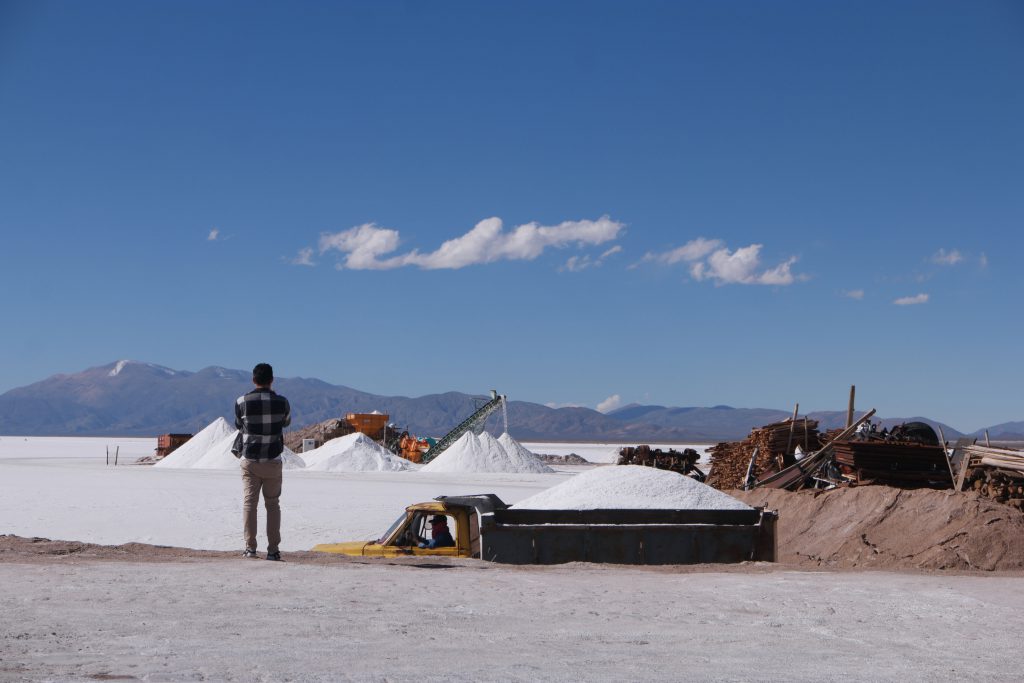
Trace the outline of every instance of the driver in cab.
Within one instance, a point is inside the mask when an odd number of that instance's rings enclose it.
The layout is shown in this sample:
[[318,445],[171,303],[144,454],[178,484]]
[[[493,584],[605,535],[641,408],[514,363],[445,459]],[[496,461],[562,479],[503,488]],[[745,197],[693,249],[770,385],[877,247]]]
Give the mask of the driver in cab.
[[447,521],[447,517],[443,515],[436,515],[429,520],[431,527],[431,538],[428,539],[418,535],[416,537],[419,549],[428,548],[450,547],[455,546],[455,541],[448,527]]

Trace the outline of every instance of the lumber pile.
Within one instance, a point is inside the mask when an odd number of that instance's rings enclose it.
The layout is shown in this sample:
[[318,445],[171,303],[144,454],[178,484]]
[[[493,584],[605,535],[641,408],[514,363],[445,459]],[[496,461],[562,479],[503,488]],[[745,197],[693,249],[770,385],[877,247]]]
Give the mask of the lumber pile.
[[1024,511],[1024,452],[1011,449],[989,447],[980,445],[964,446],[961,475],[958,482],[960,490],[972,490],[982,496],[990,498],[997,502],[1008,504]]
[[705,483],[721,490],[742,488],[754,449],[758,451],[752,473],[755,477],[769,471],[778,470],[795,462],[793,455],[797,445],[806,453],[817,450],[821,445],[817,429],[818,421],[799,417],[753,429],[744,441],[720,443],[708,449],[711,456],[711,471]]
[[1012,449],[990,447],[977,444],[963,447],[968,467],[982,466],[1024,472],[1024,452]]
[[843,428],[832,428],[834,429],[829,429],[821,433],[819,436],[820,439],[823,444],[830,442],[836,439],[844,430]]

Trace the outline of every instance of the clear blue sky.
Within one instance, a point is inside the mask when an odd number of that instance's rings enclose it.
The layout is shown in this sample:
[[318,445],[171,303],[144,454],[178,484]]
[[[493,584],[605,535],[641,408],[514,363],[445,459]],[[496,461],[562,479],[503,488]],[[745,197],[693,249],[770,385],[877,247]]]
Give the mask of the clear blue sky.
[[927,415],[966,430],[1024,418],[1021,315],[1024,190],[1024,5],[1018,2],[264,3],[192,2],[0,2],[0,227],[3,243],[0,391],[127,357],[192,371],[212,364],[245,369],[265,359],[283,376],[314,377],[380,394],[501,391],[512,398],[556,405],[662,404],[842,410],[850,383],[858,386],[858,404],[891,416]]

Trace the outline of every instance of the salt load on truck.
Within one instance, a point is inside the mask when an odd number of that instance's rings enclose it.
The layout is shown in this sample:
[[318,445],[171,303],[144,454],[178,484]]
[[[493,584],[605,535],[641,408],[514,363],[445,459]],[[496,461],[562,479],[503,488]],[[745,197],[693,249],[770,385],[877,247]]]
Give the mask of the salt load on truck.
[[[514,506],[507,505],[495,494],[444,496],[410,506],[378,540],[316,545],[313,551],[367,557],[432,556],[465,557],[510,564],[550,564],[580,562],[632,564],[682,564],[775,561],[777,513],[748,505],[680,474],[636,466],[601,467],[575,477]],[[440,515],[448,519],[455,546],[426,548],[428,521]],[[605,508],[593,503],[594,494],[607,500]]]

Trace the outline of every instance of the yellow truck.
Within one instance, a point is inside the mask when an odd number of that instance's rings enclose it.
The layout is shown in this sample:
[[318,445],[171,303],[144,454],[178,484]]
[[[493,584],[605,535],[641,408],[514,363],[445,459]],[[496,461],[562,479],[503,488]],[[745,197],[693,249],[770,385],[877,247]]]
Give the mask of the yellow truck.
[[[355,556],[390,557],[417,555],[460,557],[480,557],[480,521],[482,516],[507,506],[494,493],[481,495],[451,497],[441,496],[433,501],[414,504],[407,507],[405,511],[380,538],[374,541],[362,541],[321,544],[314,547],[314,551]],[[455,540],[455,546],[428,548],[420,548],[419,539],[429,538],[427,520],[435,515],[443,515],[449,519],[448,527]]]
[[[319,544],[313,551],[364,557],[434,556],[462,557],[517,564],[552,564],[578,561],[635,564],[682,564],[757,561],[775,562],[777,513],[760,508],[745,510],[657,510],[653,509],[549,510],[512,509],[494,494],[441,496],[432,501],[410,505],[378,540]],[[419,547],[428,539],[427,519],[439,515],[446,516],[456,545],[448,547]]]

